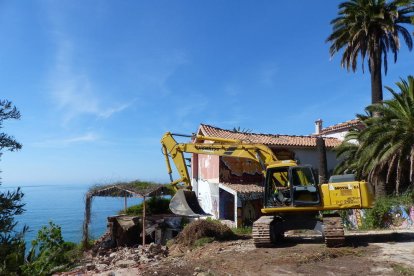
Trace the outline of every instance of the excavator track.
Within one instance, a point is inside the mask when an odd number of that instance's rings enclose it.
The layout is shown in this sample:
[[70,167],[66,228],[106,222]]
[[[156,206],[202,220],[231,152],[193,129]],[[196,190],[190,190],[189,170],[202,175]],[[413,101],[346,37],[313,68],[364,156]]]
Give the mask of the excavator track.
[[324,231],[325,243],[327,247],[340,247],[344,245],[345,243],[345,239],[342,219],[339,215],[337,216],[331,216],[323,217],[323,223]]
[[252,234],[253,239],[256,247],[267,247],[272,245],[271,223],[273,222],[274,218],[273,216],[263,216],[253,223]]
[[253,240],[256,247],[268,247],[279,242],[283,240],[284,234],[283,224],[282,219],[278,216],[263,216],[254,222],[252,232]]

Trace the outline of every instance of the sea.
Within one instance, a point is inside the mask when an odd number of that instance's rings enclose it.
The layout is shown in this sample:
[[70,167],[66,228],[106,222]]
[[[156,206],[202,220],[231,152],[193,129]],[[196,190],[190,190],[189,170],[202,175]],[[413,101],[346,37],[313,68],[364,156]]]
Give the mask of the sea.
[[[29,227],[29,232],[25,235],[26,245],[29,246],[31,241],[36,238],[38,232],[42,226],[47,226],[51,221],[61,227],[64,240],[79,243],[82,237],[82,227],[84,218],[85,204],[85,196],[90,186],[75,184],[73,185],[32,185],[20,186],[24,195],[23,200],[25,212],[21,215],[16,216],[14,220],[18,222],[17,229],[21,229],[25,225]],[[98,238],[105,232],[107,223],[107,217],[117,215],[119,211],[124,209],[124,198],[98,197],[94,197],[92,203],[91,214],[90,235],[92,239]],[[8,186],[3,183],[0,187],[0,192],[12,191],[17,189],[17,186]],[[127,205],[129,206],[141,203],[143,199],[137,198],[127,198]]]

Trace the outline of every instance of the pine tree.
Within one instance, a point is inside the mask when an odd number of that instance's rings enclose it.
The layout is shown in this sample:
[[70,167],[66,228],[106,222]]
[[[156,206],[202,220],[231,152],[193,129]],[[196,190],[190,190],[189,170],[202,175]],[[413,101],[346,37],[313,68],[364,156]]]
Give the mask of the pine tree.
[[[24,262],[25,244],[24,239],[24,235],[27,230],[26,225],[21,231],[17,231],[16,228],[17,223],[14,218],[17,215],[24,213],[24,204],[21,202],[23,195],[19,187],[16,191],[0,191],[0,275],[20,275],[20,267]],[[3,121],[10,119],[20,119],[20,114],[16,107],[14,107],[10,101],[4,100],[0,100],[0,131],[3,127]],[[16,141],[13,137],[1,132],[0,133],[0,158],[3,150],[14,151],[21,149],[22,145]]]

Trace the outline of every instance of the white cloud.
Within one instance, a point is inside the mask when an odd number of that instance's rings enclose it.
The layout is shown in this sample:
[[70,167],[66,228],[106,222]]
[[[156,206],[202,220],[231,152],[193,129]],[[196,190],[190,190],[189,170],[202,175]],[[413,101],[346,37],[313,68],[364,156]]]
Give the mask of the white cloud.
[[98,93],[96,86],[87,71],[79,64],[74,65],[73,58],[75,50],[70,40],[60,33],[56,33],[57,47],[56,60],[53,71],[50,75],[49,84],[50,82],[51,95],[54,102],[58,109],[64,112],[63,119],[65,123],[80,115],[90,114],[105,119],[110,117],[114,114],[122,111],[129,107],[134,101],[128,103],[112,104],[105,104],[103,100],[103,92]]
[[87,133],[87,134],[80,136],[70,138],[62,140],[63,143],[68,144],[83,142],[90,142],[95,141],[99,138],[98,137],[96,134],[92,133]]
[[109,118],[110,117],[114,114],[122,111],[127,108],[132,104],[130,103],[126,104],[121,104],[115,107],[105,109],[98,113],[99,117],[105,118]]
[[126,63],[130,69],[134,74],[133,76],[136,81],[136,93],[147,95],[155,94],[159,97],[165,97],[172,93],[168,83],[180,67],[191,62],[189,60],[184,52],[175,50],[167,50],[166,52],[153,54],[149,53],[148,56],[139,55],[129,59]]
[[47,140],[33,143],[33,146],[38,147],[46,148],[50,147],[54,148],[59,147],[66,147],[74,144],[87,143],[94,142],[98,140],[99,140],[99,136],[94,133],[90,132],[82,135],[67,138],[55,139]]

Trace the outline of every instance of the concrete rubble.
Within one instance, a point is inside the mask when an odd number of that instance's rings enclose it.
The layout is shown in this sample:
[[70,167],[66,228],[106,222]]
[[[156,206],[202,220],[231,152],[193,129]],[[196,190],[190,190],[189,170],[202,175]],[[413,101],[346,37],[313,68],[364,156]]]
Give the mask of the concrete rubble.
[[124,247],[102,250],[95,252],[91,251],[86,253],[84,260],[82,265],[77,267],[66,275],[99,275],[105,273],[101,275],[118,275],[116,272],[120,269],[133,268],[137,268],[149,264],[153,265],[158,263],[162,259],[168,256],[168,248],[159,244],[152,243],[146,246],[140,245],[134,248]]

